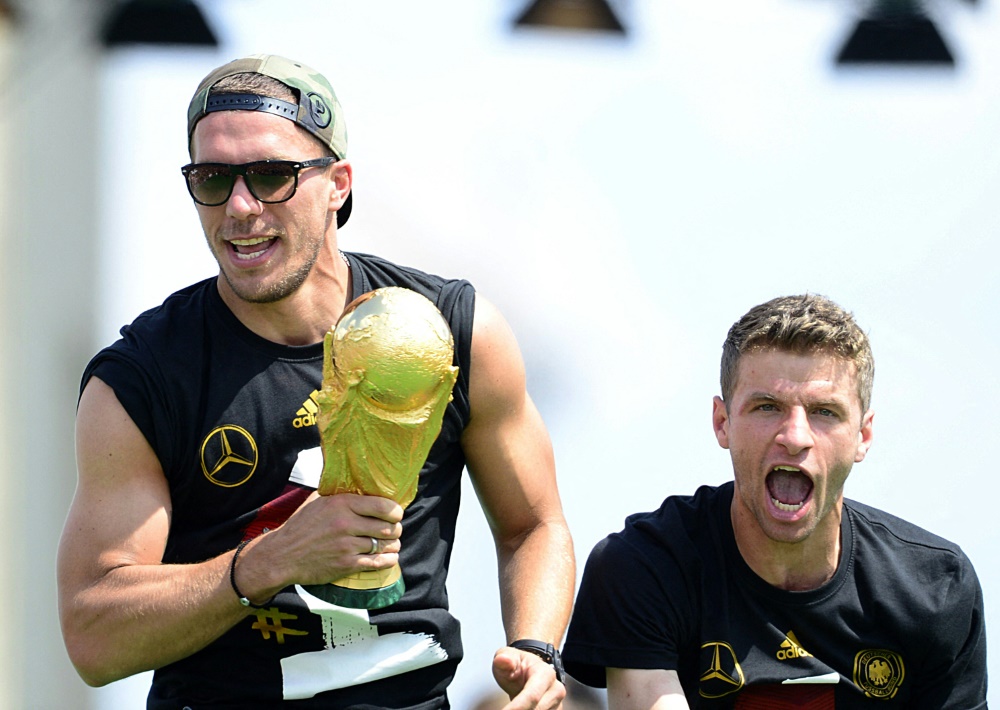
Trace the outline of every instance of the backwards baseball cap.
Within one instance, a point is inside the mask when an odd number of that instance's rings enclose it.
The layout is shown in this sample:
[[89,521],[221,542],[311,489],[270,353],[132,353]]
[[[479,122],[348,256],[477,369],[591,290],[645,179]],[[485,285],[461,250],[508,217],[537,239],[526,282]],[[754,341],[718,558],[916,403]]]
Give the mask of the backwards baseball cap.
[[[347,132],[342,108],[329,81],[322,75],[304,64],[276,55],[257,54],[232,61],[214,70],[201,81],[188,107],[188,139],[190,143],[197,122],[209,113],[227,110],[243,110],[260,111],[284,117],[305,129],[331,150],[339,160],[347,157]],[[241,73],[254,73],[270,77],[288,86],[298,97],[298,105],[273,97],[245,93],[211,94],[212,87],[224,78]],[[352,209],[352,193],[347,198],[337,214],[338,228],[345,224]]]

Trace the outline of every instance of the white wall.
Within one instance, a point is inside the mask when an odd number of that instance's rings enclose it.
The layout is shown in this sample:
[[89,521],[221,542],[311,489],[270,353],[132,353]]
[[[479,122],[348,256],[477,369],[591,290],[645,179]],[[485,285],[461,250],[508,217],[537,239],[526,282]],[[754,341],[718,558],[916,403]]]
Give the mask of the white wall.
[[[852,310],[871,335],[876,357],[876,443],[848,484],[848,495],[900,515],[960,543],[977,565],[986,595],[989,637],[1000,637],[994,613],[1000,589],[1000,568],[991,518],[999,490],[992,467],[996,437],[989,415],[1000,394],[996,195],[1000,192],[1000,63],[999,22],[993,5],[939,4],[960,60],[956,70],[835,70],[830,59],[852,25],[852,2],[634,0],[626,4],[630,40],[509,32],[509,20],[522,3],[298,0],[295,12],[278,0],[218,0],[204,3],[224,42],[220,51],[126,50],[106,56],[100,75],[103,104],[101,146],[99,317],[92,346],[113,340],[119,327],[175,289],[214,271],[177,167],[185,162],[185,107],[197,81],[211,68],[234,57],[262,50],[292,56],[327,73],[346,109],[356,181],[354,213],[340,237],[344,249],[370,251],[437,273],[467,277],[508,315],[525,352],[532,392],[549,424],[556,450],[563,496],[581,567],[591,547],[633,511],[655,507],[664,496],[730,478],[728,455],[716,446],[710,427],[711,396],[717,392],[718,358],[727,327],[748,308],[775,295],[807,291],[825,293]],[[491,652],[503,642],[496,592],[479,582],[495,575],[491,541],[469,487],[449,586],[454,610],[463,622],[467,653],[452,691],[454,707],[464,709],[488,682]],[[117,708],[142,680],[95,693],[95,704]]]

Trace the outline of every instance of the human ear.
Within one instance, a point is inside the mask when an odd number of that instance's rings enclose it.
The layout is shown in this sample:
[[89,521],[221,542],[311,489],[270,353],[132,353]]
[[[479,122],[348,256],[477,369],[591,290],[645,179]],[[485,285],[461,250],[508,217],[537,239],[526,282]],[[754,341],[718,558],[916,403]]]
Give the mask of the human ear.
[[332,168],[333,172],[332,177],[333,188],[330,194],[330,207],[331,211],[335,211],[339,210],[346,200],[352,188],[353,182],[353,169],[349,161],[345,159],[333,164]]
[[855,463],[860,463],[865,457],[873,442],[873,410],[869,409],[862,418],[861,425],[858,435],[858,445],[854,459]]
[[729,449],[728,430],[728,412],[725,403],[720,396],[713,397],[713,412],[712,416],[714,429],[718,443],[722,448]]

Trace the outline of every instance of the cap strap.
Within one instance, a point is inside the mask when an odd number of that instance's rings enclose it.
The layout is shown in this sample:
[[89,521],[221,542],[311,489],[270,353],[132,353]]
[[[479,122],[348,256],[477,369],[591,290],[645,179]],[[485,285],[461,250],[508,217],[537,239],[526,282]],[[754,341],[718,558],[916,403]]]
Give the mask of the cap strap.
[[297,121],[299,105],[271,97],[252,94],[215,94],[208,97],[204,113],[229,110],[244,110],[261,111],[284,117],[292,121]]

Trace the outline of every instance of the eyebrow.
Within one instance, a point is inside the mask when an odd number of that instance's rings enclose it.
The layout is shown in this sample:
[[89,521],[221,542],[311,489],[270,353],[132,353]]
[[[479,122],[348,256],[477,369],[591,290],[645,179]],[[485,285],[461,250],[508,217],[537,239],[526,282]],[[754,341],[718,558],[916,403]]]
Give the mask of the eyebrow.
[[[819,399],[807,399],[802,403],[809,408],[824,408],[848,411],[850,407],[849,402],[839,399],[821,398]],[[749,403],[769,402],[780,403],[786,401],[770,392],[764,391],[757,391],[749,394],[745,400]]]

